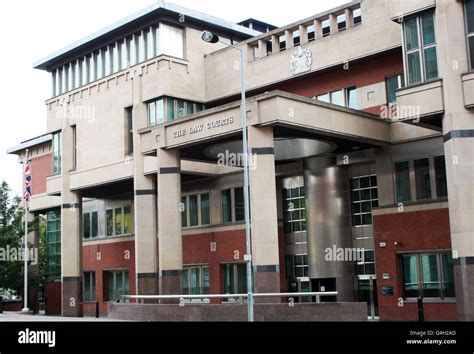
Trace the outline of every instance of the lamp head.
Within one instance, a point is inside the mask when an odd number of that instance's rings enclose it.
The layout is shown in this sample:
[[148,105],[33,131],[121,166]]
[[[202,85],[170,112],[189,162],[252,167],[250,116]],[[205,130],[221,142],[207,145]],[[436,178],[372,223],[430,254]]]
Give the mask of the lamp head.
[[201,37],[203,41],[210,43],[216,43],[220,41],[219,36],[218,36],[213,33],[209,31],[204,31]]

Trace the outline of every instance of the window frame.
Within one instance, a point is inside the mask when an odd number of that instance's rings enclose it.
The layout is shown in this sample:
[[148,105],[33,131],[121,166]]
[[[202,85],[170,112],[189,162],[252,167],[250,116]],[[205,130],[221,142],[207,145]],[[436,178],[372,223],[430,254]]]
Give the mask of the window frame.
[[[438,80],[440,79],[439,64],[439,56],[437,47],[438,43],[436,31],[436,15],[434,9],[430,9],[410,16],[403,20],[402,29],[402,46],[403,50],[405,83],[407,87],[425,83]],[[437,77],[428,79],[426,79],[425,50],[435,48],[437,69]],[[408,67],[408,56],[417,52],[419,53],[420,75],[420,82],[410,82],[409,78],[410,74]],[[434,28],[433,28],[435,40],[433,43],[425,45],[423,35],[423,24],[422,17],[428,14],[432,14],[433,18]],[[416,31],[418,38],[418,47],[413,49],[408,50],[406,44],[406,23],[414,19],[416,20]]]
[[[387,100],[387,104],[389,107],[397,104],[396,97],[396,91],[404,87],[405,85],[405,77],[404,72],[401,72],[396,74],[387,76],[385,78],[386,96]],[[397,78],[397,82],[398,86],[396,90],[395,91],[395,100],[394,102],[390,102],[390,95],[388,81],[393,78]]]
[[[376,174],[368,174],[370,175],[355,176],[349,178],[349,184],[351,211],[351,226],[354,228],[370,227],[373,226],[373,208],[377,208],[379,206],[378,189],[378,180]],[[361,187],[360,181],[365,178],[369,178],[369,187]],[[370,199],[362,200],[361,193],[363,191],[369,191],[370,195]],[[370,212],[364,212],[362,208],[363,203],[370,203]],[[353,212],[352,206],[356,204],[360,205],[360,212]],[[368,224],[364,223],[364,215],[370,215],[371,222]],[[352,184],[352,180],[358,180],[359,188],[353,188]],[[353,217],[360,217],[360,224],[355,226]],[[359,200],[354,200],[352,196],[353,193],[358,193]],[[372,178],[376,178],[376,184],[374,187],[372,184]],[[377,194],[377,198],[373,198],[373,191],[375,190]],[[374,207],[374,203],[376,204]]]
[[[192,264],[188,265],[183,265],[182,286],[182,295],[192,295],[193,288],[192,285],[192,269],[199,269],[199,294],[195,295],[206,295],[210,294],[210,268],[208,264]],[[207,273],[209,277],[209,289],[204,288],[204,270],[207,269]],[[185,302],[202,302],[209,303],[211,300],[203,298],[201,299],[191,299],[185,300]],[[188,276],[187,283],[188,283],[187,292],[185,292],[184,281],[185,276],[185,272],[188,272]]]
[[[466,34],[466,43],[468,58],[468,65],[469,63],[468,71],[473,73],[474,69],[474,61],[472,61],[472,58],[474,58],[474,43],[473,41],[473,46],[471,49],[470,44],[470,38],[474,38],[474,29],[473,32],[469,32],[469,28],[468,23],[469,21],[467,16],[468,14],[467,9],[467,5],[469,1],[470,0],[466,0],[463,5],[464,13],[465,32]],[[472,19],[473,23],[473,28],[474,26],[474,19]]]
[[[295,234],[302,233],[307,231],[307,213],[305,197],[305,185],[297,185],[290,187],[286,188],[282,188],[282,198],[283,206],[282,204],[283,218],[283,229],[285,234]],[[299,208],[287,209],[286,207],[287,203],[291,203],[296,200],[299,200]],[[298,197],[289,196],[288,198],[288,193],[292,193],[291,191],[298,188]],[[298,211],[300,212],[300,219],[293,219],[293,212]],[[300,230],[295,230],[293,226],[297,222],[300,226]],[[291,213],[291,218],[287,218],[287,213]],[[301,188],[303,188],[303,195],[301,195]],[[287,232],[290,228],[291,232]],[[288,229],[288,225],[291,225]]]
[[[181,212],[181,221],[182,229],[189,229],[205,227],[212,225],[211,214],[211,191],[206,191],[204,192],[183,194],[181,198],[181,203],[184,203],[184,211]],[[197,212],[198,212],[197,216],[198,224],[191,226],[190,201],[191,197],[197,197]],[[208,195],[208,199],[209,205],[208,207],[209,211],[209,224],[203,224],[202,201],[202,195]]]
[[[243,195],[244,208],[243,211],[243,220],[237,220],[237,216],[236,195],[236,190],[242,189],[242,193],[244,188],[243,186],[237,186],[229,188],[220,189],[220,211],[221,209],[220,218],[221,224],[226,225],[238,223],[245,223],[245,195]],[[223,195],[224,192],[230,192],[231,212],[231,221],[224,221]]]
[[[134,223],[133,214],[134,212],[133,207],[133,203],[125,203],[118,205],[114,204],[106,205],[105,210],[105,238],[122,237],[128,237],[134,235]],[[128,207],[130,210],[130,218],[131,228],[130,233],[125,233],[125,215],[126,217],[125,211]],[[117,217],[116,212],[119,208],[121,211],[120,217],[121,223],[120,221],[121,227],[121,234],[116,234],[116,229],[117,223],[116,225]],[[112,224],[111,226],[112,230],[112,234],[109,234],[108,214],[110,210],[112,213]]]
[[[422,252],[409,252],[397,253],[397,260],[399,263],[400,274],[402,274],[400,282],[403,299],[412,300],[416,299],[419,297],[426,299],[432,299],[444,301],[456,300],[456,295],[452,296],[446,296],[445,281],[446,276],[445,272],[443,256],[448,255],[452,257],[452,254],[450,250],[429,250]],[[439,297],[425,296],[423,273],[423,267],[422,260],[423,256],[432,256],[436,255],[439,292]],[[406,296],[405,282],[404,273],[403,258],[408,256],[416,256],[417,293],[418,292],[417,297],[410,296]],[[455,281],[453,277],[453,282]]]
[[[130,292],[130,273],[128,269],[112,269],[110,270],[104,270],[103,273],[104,274],[103,279],[105,280],[104,293],[104,302],[112,302],[116,300],[116,296],[115,296],[117,291],[116,287],[117,281],[117,275],[121,274],[122,280],[122,284],[123,284],[127,283],[125,282],[126,274],[128,275],[128,279],[127,292],[122,295],[128,295]],[[109,289],[110,285],[108,279],[108,275],[109,273],[113,274],[113,289],[114,297],[113,299],[109,299]]]
[[[83,274],[83,298],[85,303],[92,302],[97,302],[97,298],[96,277],[96,272],[94,271],[84,271]],[[86,291],[86,275],[90,275],[89,282],[89,292]]]

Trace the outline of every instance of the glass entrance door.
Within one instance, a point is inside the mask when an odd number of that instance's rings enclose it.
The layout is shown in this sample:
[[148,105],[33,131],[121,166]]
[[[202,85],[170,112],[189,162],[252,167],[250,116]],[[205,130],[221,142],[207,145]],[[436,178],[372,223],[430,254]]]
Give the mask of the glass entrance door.
[[367,303],[367,313],[369,318],[374,320],[378,318],[378,310],[377,287],[376,276],[359,276],[358,283],[358,301]]

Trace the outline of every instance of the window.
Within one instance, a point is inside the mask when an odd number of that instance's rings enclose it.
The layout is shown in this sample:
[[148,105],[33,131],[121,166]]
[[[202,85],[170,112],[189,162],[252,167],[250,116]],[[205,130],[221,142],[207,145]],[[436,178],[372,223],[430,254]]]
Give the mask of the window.
[[356,109],[358,108],[357,101],[357,92],[355,87],[351,87],[346,89],[346,97],[347,107],[354,109]]
[[341,106],[345,106],[343,91],[344,90],[339,90],[337,91],[331,92],[330,95],[331,103],[337,105]]
[[284,224],[284,232],[288,234],[289,233],[302,232],[306,231],[306,212],[304,190],[304,186],[301,186],[293,188],[283,189],[283,202]]
[[179,58],[184,58],[184,38],[182,29],[162,24],[160,24],[160,40],[159,55],[163,54],[173,56]]
[[46,234],[47,256],[47,261],[48,277],[51,279],[61,278],[61,212],[59,209],[50,211],[46,215]]
[[377,177],[373,175],[365,176],[350,178],[351,207],[352,225],[354,227],[359,227],[368,225],[372,225],[372,208],[378,207],[378,200]]
[[183,118],[189,115],[197,113],[205,109],[204,105],[199,103],[168,97],[164,97],[148,102],[148,126],[164,123],[166,116],[166,121],[171,121],[176,119]]
[[432,11],[410,19],[404,23],[405,52],[406,58],[406,71],[409,85],[410,85],[438,78],[438,71],[436,47],[436,41],[434,21],[434,14]]
[[84,300],[85,302],[89,302],[96,301],[96,283],[95,272],[84,272],[84,277],[83,294]]
[[443,156],[436,156],[435,158],[434,156],[435,173],[435,177],[437,194],[438,198],[446,197],[448,196],[447,187],[446,172],[445,157]]
[[246,264],[225,264],[224,267],[224,294],[247,294],[247,275]]
[[442,198],[447,197],[447,192],[446,169],[444,156],[436,156],[434,157],[423,158],[409,161],[398,162],[394,164],[395,174],[396,202],[398,203],[415,200],[424,200]]
[[73,147],[72,156],[72,161],[73,165],[72,170],[76,170],[77,166],[77,127],[78,126],[74,125],[72,127],[71,125],[72,133],[72,137],[73,135],[72,142]]
[[125,109],[126,115],[126,154],[128,155],[132,155],[134,151],[133,148],[133,107],[129,107]]
[[353,10],[353,16],[354,26],[360,25],[362,22],[362,16],[361,9],[359,8]]
[[404,86],[404,82],[403,77],[402,75],[393,75],[395,76],[388,77],[386,78],[386,82],[387,98],[388,104],[395,104],[396,102],[396,90]]
[[148,60],[154,57],[155,55],[155,46],[153,38],[154,33],[154,29],[151,27],[145,32],[146,44],[146,60]]
[[89,239],[93,239],[98,237],[98,213],[99,212],[96,211],[89,213],[84,213],[83,216],[83,238],[87,240]]
[[467,34],[467,42],[469,54],[470,70],[474,70],[474,0],[466,0],[465,5],[466,22]]
[[397,203],[408,201],[411,201],[411,189],[410,184],[409,165],[409,161],[403,162],[395,163],[395,179],[396,195],[396,199]]
[[315,29],[314,25],[312,25],[307,27],[308,38],[308,42],[314,41],[315,39]]
[[325,20],[321,22],[323,37],[329,36],[331,34],[330,31],[330,22],[329,20]]
[[182,197],[182,202],[184,207],[181,211],[182,221],[182,227],[194,227],[199,226],[210,225],[209,193],[204,193],[202,194],[198,194],[186,196]]
[[131,208],[129,205],[124,207],[118,207],[111,209],[106,209],[106,232],[107,236],[115,236],[132,235],[133,231]]
[[129,275],[128,271],[105,271],[106,289],[106,294],[105,301],[114,301],[120,299],[121,295],[129,295]]
[[414,160],[415,173],[416,189],[417,200],[430,199],[431,197],[431,186],[430,173],[430,169],[429,158]]
[[440,253],[434,252],[432,253],[401,255],[401,263],[403,271],[404,298],[415,298],[419,297],[428,298],[450,298],[455,297],[454,281],[453,262],[451,254],[447,253]]
[[352,87],[343,89],[315,96],[312,98],[323,102],[330,103],[336,105],[343,106],[351,108],[356,109],[358,108],[357,97],[357,91],[356,87]]
[[61,134],[62,133],[58,132],[53,134],[52,140],[53,156],[53,164],[52,168],[53,170],[53,174],[57,174],[61,173]]
[[189,266],[183,267],[182,286],[182,291],[184,295],[195,295],[210,294],[210,283],[209,268],[206,264],[205,266]]
[[356,274],[359,275],[374,275],[376,274],[375,269],[375,251],[373,250],[363,250],[363,259],[361,262],[357,262],[356,269]]
[[343,14],[338,16],[337,17],[338,31],[344,31],[346,28],[347,27],[345,14]]
[[245,212],[244,195],[243,188],[241,187],[239,188],[229,189],[221,192],[221,209],[222,221],[223,223],[238,222],[245,221]]
[[307,254],[301,254],[297,255],[286,255],[285,258],[286,270],[286,274],[287,278],[295,278],[308,277],[308,259]]

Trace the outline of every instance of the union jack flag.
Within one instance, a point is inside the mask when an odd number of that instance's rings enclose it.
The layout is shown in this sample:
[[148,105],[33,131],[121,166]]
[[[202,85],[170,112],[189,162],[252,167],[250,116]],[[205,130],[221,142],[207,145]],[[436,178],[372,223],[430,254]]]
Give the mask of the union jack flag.
[[25,189],[24,196],[25,200],[30,201],[31,201],[31,179],[30,162],[28,161],[26,162],[25,171]]

